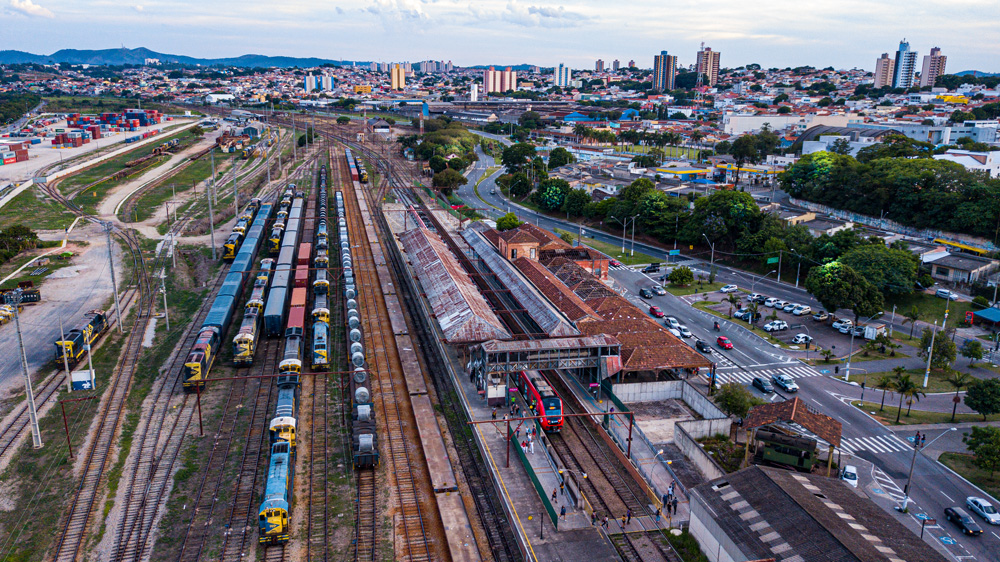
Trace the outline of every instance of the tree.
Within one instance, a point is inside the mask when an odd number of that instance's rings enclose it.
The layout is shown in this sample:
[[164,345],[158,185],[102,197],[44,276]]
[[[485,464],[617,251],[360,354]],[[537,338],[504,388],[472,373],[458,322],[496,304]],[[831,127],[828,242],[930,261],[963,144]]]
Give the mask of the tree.
[[883,394],[880,407],[880,411],[884,411],[884,404],[887,391],[895,388],[893,378],[886,374],[880,376],[874,387],[877,390],[882,390]]
[[525,111],[518,119],[518,124],[523,127],[530,129],[538,129],[542,128],[541,120],[541,116],[538,112],[532,111]]
[[520,142],[504,148],[501,157],[501,162],[507,169],[507,173],[515,173],[523,170],[532,160],[536,154],[536,150],[534,146],[525,142]]
[[429,158],[428,164],[431,169],[435,174],[441,172],[447,168],[448,168],[448,162],[441,156],[436,155]]
[[694,276],[692,270],[686,266],[680,266],[673,269],[673,271],[668,275],[667,279],[673,286],[683,286],[690,285],[694,280]]
[[965,404],[978,413],[984,416],[986,422],[987,416],[1000,413],[1000,379],[987,379],[985,380],[978,380],[974,382],[969,386],[964,399]]
[[455,170],[451,169],[446,169],[433,176],[432,184],[435,187],[441,188],[443,190],[452,190],[462,185],[464,185],[469,182],[462,174]]
[[749,314],[749,318],[745,318],[748,322],[751,331],[753,331],[756,324],[760,316],[759,309],[759,304],[755,301],[751,301],[747,306],[747,310]]
[[[632,158],[632,162],[635,162],[639,167],[644,168],[650,168],[655,167],[660,163],[657,159],[652,156],[648,155],[638,155]],[[551,164],[551,156],[550,159],[550,167],[552,167]]]
[[788,106],[780,106],[777,110],[777,114],[790,114],[792,111],[790,107]]
[[839,261],[853,269],[885,295],[895,294],[900,295],[912,293],[917,277],[919,258],[910,251],[889,248],[882,244],[866,244],[857,247],[843,255]]
[[1000,428],[992,426],[981,427],[973,426],[970,433],[965,434],[963,440],[974,456],[974,464],[981,469],[990,471],[990,477],[993,478],[996,470],[1000,469]]
[[934,343],[931,364],[932,368],[941,369],[948,368],[955,360],[957,356],[957,345],[947,337],[947,334],[939,334],[935,337],[932,337],[932,330],[926,327],[923,332],[919,349],[919,357],[927,358],[927,351],[930,347],[932,338]]
[[911,324],[910,339],[914,338],[913,337],[913,332],[915,328],[915,323],[919,320],[920,314],[919,308],[915,305],[912,305],[909,311],[906,312],[902,315],[906,318],[903,320],[903,324],[909,323]]
[[466,160],[460,157],[456,157],[448,161],[448,167],[452,169],[460,172],[464,170],[469,164]]
[[571,233],[567,232],[562,232],[559,236],[562,240],[571,246],[575,245],[574,244],[574,237]]
[[582,216],[587,206],[592,200],[591,196],[587,193],[585,189],[579,188],[570,190],[566,197],[565,201],[562,209],[572,216]]
[[638,200],[647,193],[655,189],[653,182],[646,178],[638,178],[630,184],[622,189],[618,198],[621,200],[634,202]]
[[957,406],[959,402],[959,393],[961,389],[966,387],[975,379],[968,373],[953,370],[945,380],[950,385],[955,389],[955,398],[953,401],[953,412],[951,422],[954,423],[955,421]]
[[734,158],[736,167],[734,185],[739,186],[740,170],[746,162],[755,163],[758,153],[756,136],[747,134],[740,137],[735,140],[732,145],[731,154]]
[[[904,398],[907,399],[908,405],[912,406],[912,402],[915,397],[918,401],[922,394],[915,382],[913,382],[910,375],[898,372],[894,384],[895,391],[899,394],[900,398],[898,407],[896,423],[899,423]],[[908,407],[908,417],[910,411]]]
[[961,348],[961,354],[962,356],[970,359],[970,368],[974,365],[975,361],[983,358],[985,350],[982,343],[977,339],[967,339]]
[[734,306],[741,301],[739,297],[736,293],[729,293],[727,299],[729,306],[729,317],[732,318]]
[[849,155],[851,151],[850,142],[844,138],[839,139],[835,140],[831,148],[831,152],[842,155]]
[[882,295],[875,287],[851,267],[839,262],[832,262],[825,265],[812,268],[805,282],[806,289],[829,311],[833,312],[842,308],[851,308],[855,315],[855,324],[860,316],[872,316],[883,308],[884,302]]
[[537,190],[533,196],[533,200],[546,211],[551,212],[558,210],[562,207],[570,189],[569,183],[562,179],[556,178],[545,180],[539,183]]
[[551,169],[575,162],[575,158],[569,151],[562,147],[557,147],[550,152],[548,163],[548,167]]
[[741,418],[746,417],[752,407],[763,402],[754,396],[745,385],[737,383],[727,383],[722,385],[715,397],[715,401],[719,408],[728,415],[740,417]]
[[336,121],[338,125],[345,125],[349,123],[350,121],[350,117],[346,116],[339,116]]
[[506,231],[517,227],[524,223],[518,219],[515,213],[511,212],[499,217],[496,221],[496,229],[499,231]]

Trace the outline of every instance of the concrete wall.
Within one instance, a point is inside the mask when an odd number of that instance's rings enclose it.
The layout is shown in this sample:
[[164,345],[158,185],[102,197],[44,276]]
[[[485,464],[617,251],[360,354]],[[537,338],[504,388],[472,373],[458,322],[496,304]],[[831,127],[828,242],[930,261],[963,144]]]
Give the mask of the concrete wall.
[[647,402],[681,398],[682,396],[682,386],[686,384],[684,381],[674,380],[669,381],[664,381],[637,383],[621,384],[613,385],[613,393],[623,402]]
[[7,204],[12,199],[33,185],[33,180],[28,180],[14,188],[1,198],[0,199],[0,208]]
[[728,421],[728,416],[720,409],[706,396],[702,394],[694,387],[685,381],[682,387],[682,398],[689,406],[693,410],[705,419],[713,419],[724,418]]
[[[674,442],[684,455],[710,480],[723,477],[726,473],[706,451],[697,443],[696,438],[714,434],[712,422],[724,422],[717,424],[719,429],[725,425],[725,435],[729,431],[728,427],[731,422],[728,418],[724,420],[702,420],[691,422],[684,422],[676,424],[674,430]],[[710,423],[692,428],[697,435],[693,435],[687,431],[688,427],[695,424],[703,424],[705,421]]]
[[690,517],[689,532],[697,541],[702,550],[711,562],[734,562],[746,559],[728,536],[715,521],[706,505],[698,492],[693,492],[690,497]]

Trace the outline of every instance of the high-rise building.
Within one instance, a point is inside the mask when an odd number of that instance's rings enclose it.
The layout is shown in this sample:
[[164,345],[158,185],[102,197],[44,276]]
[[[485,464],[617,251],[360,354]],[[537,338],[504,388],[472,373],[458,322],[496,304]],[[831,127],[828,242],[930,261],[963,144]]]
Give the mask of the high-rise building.
[[654,57],[654,63],[652,89],[661,92],[674,89],[674,82],[677,65],[677,57],[673,55],[669,55],[667,51],[661,51],[661,54]]
[[916,62],[917,52],[909,50],[909,43],[904,40],[900,43],[895,56],[893,81],[892,84],[893,88],[909,89],[913,86],[916,67]]
[[307,94],[315,90],[326,91],[332,91],[334,84],[332,77],[323,75],[315,76],[310,73],[304,79],[304,89]]
[[891,85],[894,77],[894,59],[890,58],[888,53],[883,53],[879,59],[877,59],[874,74],[874,88],[880,88]]
[[612,69],[614,72],[618,72],[620,67],[620,61],[617,59],[615,59],[612,64]]
[[598,59],[595,63],[595,72],[603,72],[604,70],[604,62],[602,59]]
[[478,84],[474,83],[470,87],[470,93],[469,98],[472,103],[478,101],[478,94],[479,88]]
[[556,69],[555,78],[555,85],[561,87],[569,87],[571,80],[571,69],[562,63],[560,63]]
[[405,87],[405,71],[403,65],[397,63],[392,65],[391,72],[391,90],[403,90]]
[[923,61],[919,84],[921,88],[927,86],[934,87],[937,78],[945,73],[947,57],[941,54],[940,48],[935,47],[930,50],[930,55],[924,56]]
[[316,81],[316,77],[309,73],[304,79],[304,89],[305,93],[309,93],[316,89],[317,89]]
[[516,76],[516,72],[509,67],[503,70],[497,70],[492,66],[484,72],[484,93],[488,94],[493,93],[503,93],[509,90],[517,90]]
[[720,66],[720,59],[721,53],[710,48],[701,47],[703,48],[697,52],[696,71],[700,74],[707,76],[709,86],[713,86],[717,83]]
[[630,68],[634,68],[636,67],[635,62],[634,60],[630,60],[628,64],[629,69]]

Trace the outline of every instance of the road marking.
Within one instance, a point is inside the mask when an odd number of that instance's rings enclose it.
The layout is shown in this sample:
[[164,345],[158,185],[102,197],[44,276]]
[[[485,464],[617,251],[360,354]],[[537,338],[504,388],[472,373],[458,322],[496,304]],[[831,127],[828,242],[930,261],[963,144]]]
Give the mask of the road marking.
[[992,531],[991,530],[991,534],[992,534],[998,539],[1000,539],[1000,535],[997,535],[997,533]]
[[940,493],[950,501],[953,502],[956,500],[954,500],[942,491],[939,490]]

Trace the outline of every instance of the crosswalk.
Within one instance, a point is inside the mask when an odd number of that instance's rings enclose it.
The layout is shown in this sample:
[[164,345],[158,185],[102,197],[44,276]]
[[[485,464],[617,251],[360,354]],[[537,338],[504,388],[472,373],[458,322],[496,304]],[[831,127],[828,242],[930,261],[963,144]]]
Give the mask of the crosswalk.
[[609,271],[636,271],[632,267],[623,265],[619,266],[612,266],[614,265],[608,267]]
[[912,451],[913,445],[907,442],[893,434],[879,436],[874,436],[858,437],[842,439],[841,444],[841,448],[847,453],[852,454],[856,454],[861,451],[868,451],[874,453],[893,453],[903,451]]
[[738,382],[746,384],[750,384],[754,377],[761,377],[770,380],[773,375],[781,374],[786,375],[792,378],[803,378],[808,377],[821,376],[820,372],[810,367],[802,365],[796,365],[794,366],[784,367],[751,371],[729,371],[723,372],[718,375],[724,382]]

